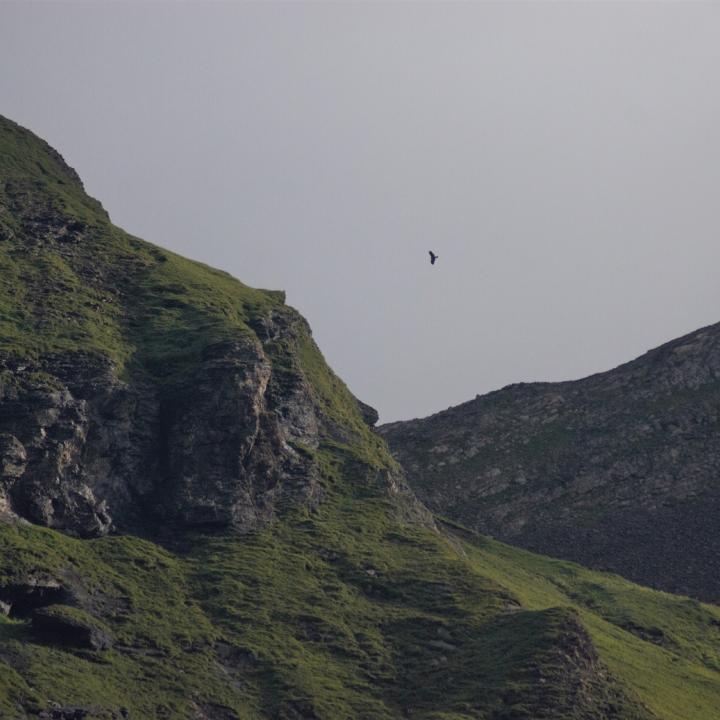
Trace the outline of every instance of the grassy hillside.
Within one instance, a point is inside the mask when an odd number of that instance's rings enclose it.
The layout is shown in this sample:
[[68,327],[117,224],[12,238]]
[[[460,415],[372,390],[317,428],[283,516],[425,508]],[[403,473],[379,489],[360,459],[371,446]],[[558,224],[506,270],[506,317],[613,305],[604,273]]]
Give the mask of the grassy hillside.
[[27,357],[66,350],[102,353],[121,367],[131,362],[162,375],[194,359],[201,347],[250,331],[248,317],[283,306],[284,294],[250,289],[228,274],[188,260],[133,237],[111,224],[100,204],[86,195],[78,177],[51,148],[32,134],[0,116],[0,348],[0,352]]
[[590,633],[599,652],[612,672],[634,688],[647,707],[659,717],[676,718],[713,718],[720,706],[718,675],[720,671],[720,608],[693,599],[650,590],[611,574],[593,572],[573,563],[544,557],[485,538],[461,533],[470,546],[464,545],[468,559],[474,568],[515,594],[524,606],[537,611],[557,604],[574,606]]
[[[171,390],[208,345],[242,335],[261,342],[280,385],[290,369],[306,381],[324,421],[318,447],[297,446],[293,451],[312,457],[322,492],[320,504],[282,505],[271,523],[245,535],[182,531],[153,522],[130,533],[82,541],[7,515],[0,515],[0,597],[13,607],[0,617],[0,717],[123,718],[337,720],[342,718],[452,720],[624,719],[711,720],[720,706],[720,609],[683,598],[653,592],[613,577],[527,553],[473,535],[455,524],[411,521],[423,513],[409,501],[384,442],[364,423],[358,403],[325,363],[307,327],[283,301],[282,294],[250,289],[226,274],[189,261],[130,236],[111,225],[99,204],[86,196],[77,176],[45,142],[0,118],[0,359],[35,359],[70,351],[105,356],[126,376],[151,378],[155,386]],[[267,317],[294,317],[293,331],[280,343],[263,336]],[[11,362],[0,384],[15,381]],[[52,376],[22,382],[52,383]]]
[[[646,718],[712,720],[720,703],[720,609],[687,599],[650,591],[613,576],[591,572],[573,564],[547,559],[448,527],[444,533],[396,522],[391,504],[368,488],[348,483],[353,457],[340,464],[337,453],[327,451],[326,484],[330,497],[317,513],[293,514],[250,538],[196,535],[159,541],[127,536],[80,541],[25,524],[0,525],[0,582],[29,574],[81,579],[85,602],[113,639],[112,650],[98,651],[50,645],[38,639],[26,619],[0,620],[0,708],[8,718],[24,717],[17,706],[44,708],[52,701],[109,711],[127,707],[131,717],[202,717],[201,708],[226,707],[224,717],[413,718]],[[587,673],[573,677],[576,626],[586,627],[602,660],[617,681]],[[586,683],[586,706],[567,705],[572,683]]]

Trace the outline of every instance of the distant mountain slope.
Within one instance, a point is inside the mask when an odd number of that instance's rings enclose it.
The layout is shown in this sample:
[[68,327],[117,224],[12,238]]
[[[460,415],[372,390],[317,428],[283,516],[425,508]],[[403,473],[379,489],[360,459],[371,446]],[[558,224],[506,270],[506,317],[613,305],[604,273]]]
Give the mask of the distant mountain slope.
[[573,382],[516,384],[421,420],[392,423],[379,429],[408,473],[412,487],[431,509],[513,544],[594,567],[611,570],[643,584],[712,601],[720,601],[720,324],[702,329],[667,344],[613,370]]
[[117,229],[56,152],[26,130],[0,118],[0,716],[4,719],[357,720],[695,720],[714,717],[720,702],[720,609],[484,540],[459,526],[435,520],[413,495],[385,443],[369,426],[376,418],[327,367],[306,323],[280,293],[255,290],[222,273],[150,245]]

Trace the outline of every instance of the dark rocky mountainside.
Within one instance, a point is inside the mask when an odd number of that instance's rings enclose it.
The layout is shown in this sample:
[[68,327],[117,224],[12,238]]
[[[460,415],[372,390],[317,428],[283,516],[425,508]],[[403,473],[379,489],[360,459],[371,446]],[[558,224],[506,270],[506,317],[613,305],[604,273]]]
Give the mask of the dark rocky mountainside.
[[0,719],[357,720],[694,720],[713,717],[720,704],[720,608],[634,586],[623,579],[520,551],[437,519],[417,500],[381,437],[370,426],[378,419],[326,365],[303,318],[285,303],[283,293],[251,289],[228,275],[134,238],[111,224],[100,203],[87,196],[77,175],[42,139],[0,117]]
[[711,601],[720,601],[720,323],[677,339],[613,370],[573,382],[517,384],[423,419],[385,425],[379,430],[408,473],[414,490],[432,509],[477,530],[528,549],[615,572],[642,584]]
[[[0,393],[0,445],[3,455],[0,503],[5,509],[37,523],[87,538],[153,521],[177,527],[227,527],[246,533],[271,519],[279,503],[317,504],[321,495],[311,454],[300,448],[317,449],[321,431],[331,431],[300,369],[294,366],[288,346],[298,342],[307,329],[294,312],[279,307],[258,320],[274,346],[269,350],[258,340],[240,334],[235,340],[209,344],[185,374],[168,382],[144,373],[121,375],[109,359],[69,351],[27,360],[10,356],[3,360]],[[270,353],[288,359],[282,374],[271,373]]]

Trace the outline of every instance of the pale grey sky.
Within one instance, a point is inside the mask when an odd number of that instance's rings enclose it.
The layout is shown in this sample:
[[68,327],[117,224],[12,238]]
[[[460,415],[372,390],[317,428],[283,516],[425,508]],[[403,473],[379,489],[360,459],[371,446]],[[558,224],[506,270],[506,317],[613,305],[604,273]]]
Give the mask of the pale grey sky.
[[[59,149],[118,224],[136,235],[226,270],[253,286],[287,290],[289,302],[305,314],[327,359],[359,397],[379,408],[383,422],[427,414],[514,381],[571,379],[612,367],[678,335],[720,320],[720,3],[253,3],[32,3],[0,3],[0,113],[30,128]],[[427,261],[430,248],[440,256],[434,268]]]

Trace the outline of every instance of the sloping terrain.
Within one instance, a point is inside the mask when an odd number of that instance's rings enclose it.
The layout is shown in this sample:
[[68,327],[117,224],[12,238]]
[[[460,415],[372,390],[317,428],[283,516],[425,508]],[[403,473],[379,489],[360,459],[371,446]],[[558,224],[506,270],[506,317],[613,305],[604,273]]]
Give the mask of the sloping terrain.
[[667,344],[613,370],[573,382],[516,384],[423,419],[389,424],[379,429],[407,472],[413,489],[431,509],[453,518],[478,531],[528,549],[618,573],[645,585],[714,602],[720,601],[720,324],[702,329]]
[[56,152],[26,130],[0,118],[0,718],[254,719],[423,718],[427,720],[636,719],[711,719],[720,705],[720,609],[696,601],[651,591],[617,578],[516,550],[434,517],[415,499],[385,444],[369,426],[377,417],[327,368],[304,320],[277,293],[252,290],[227,275],[137,240],[116,229]]
[[[391,504],[357,482],[352,468],[328,468],[333,496],[315,513],[297,512],[251,536],[185,534],[162,543],[129,535],[81,541],[26,524],[5,524],[1,531],[3,587],[17,592],[10,617],[0,621],[0,707],[9,718],[31,717],[59,706],[72,718],[78,706],[94,717],[165,718],[480,718],[620,718],[713,719],[720,702],[720,609],[656,592],[564,562],[546,559],[450,528],[441,533],[396,521]],[[58,587],[49,607],[68,614],[82,627],[96,627],[96,637],[72,631],[70,621],[58,622],[53,634],[38,619],[39,589],[54,586]]]

